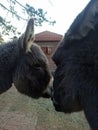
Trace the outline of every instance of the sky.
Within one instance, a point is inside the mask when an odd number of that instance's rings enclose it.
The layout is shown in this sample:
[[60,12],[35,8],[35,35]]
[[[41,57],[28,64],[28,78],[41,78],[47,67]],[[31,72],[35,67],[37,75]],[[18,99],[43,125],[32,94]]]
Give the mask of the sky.
[[[56,24],[54,26],[50,25],[47,23],[43,24],[43,26],[41,27],[35,27],[35,34],[43,31],[47,31],[46,30],[54,32],[60,34],[64,35],[64,34],[70,26],[73,21],[75,18],[87,4],[90,0],[16,0],[18,1],[24,5],[27,3],[35,8],[41,8],[45,10],[43,11],[47,11],[47,17],[50,18],[52,19],[50,20],[55,20],[56,22]],[[17,20],[12,18],[11,16],[7,16],[7,14],[2,13],[5,11],[2,11],[1,15],[5,16],[7,20],[12,22],[13,25],[17,27],[19,31],[23,33],[26,27],[26,22],[22,20],[21,21],[17,21]],[[0,0],[0,3],[3,3],[6,7],[8,6],[6,1],[8,0]],[[19,10],[19,6],[16,6],[16,8],[19,12],[21,14],[21,11]],[[23,17],[25,17],[24,15]]]

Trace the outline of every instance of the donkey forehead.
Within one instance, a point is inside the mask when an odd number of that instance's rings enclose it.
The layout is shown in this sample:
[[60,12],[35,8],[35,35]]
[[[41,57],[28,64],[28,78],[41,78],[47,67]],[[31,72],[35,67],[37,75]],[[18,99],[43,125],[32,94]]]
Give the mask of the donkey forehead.
[[48,61],[45,55],[41,49],[40,46],[35,43],[30,43],[27,49],[27,54],[28,52],[32,54],[32,56],[37,58],[45,62],[46,64]]

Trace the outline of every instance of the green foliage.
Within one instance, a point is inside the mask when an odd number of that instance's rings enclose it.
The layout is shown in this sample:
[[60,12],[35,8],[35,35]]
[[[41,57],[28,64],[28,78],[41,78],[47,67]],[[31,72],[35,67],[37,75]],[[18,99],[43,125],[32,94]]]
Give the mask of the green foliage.
[[12,26],[10,21],[7,21],[0,16],[0,24],[1,30],[1,34],[8,35],[9,35],[10,31],[11,32],[16,35],[17,34],[19,34],[19,32],[15,31],[18,29],[16,28],[13,26]]
[[[23,5],[19,2],[16,0],[6,0],[6,3],[7,1],[9,5],[8,8],[3,4],[1,2],[0,5],[4,10],[5,11],[13,15],[12,16],[12,17],[18,19],[18,20],[22,20],[26,21],[29,19],[27,18],[33,17],[35,20],[35,26],[43,26],[41,25],[45,22],[47,22],[51,25],[53,25],[57,22],[53,20],[53,21],[49,19],[46,17],[47,13],[48,12],[46,12],[42,9],[41,8],[37,9],[36,9],[28,4],[24,5]],[[12,23],[10,21],[6,21],[3,17],[0,16],[0,26],[2,30],[1,33],[5,35],[9,35],[10,32],[16,35],[16,34],[20,34],[21,33],[17,32],[17,28],[10,24]],[[22,15],[18,12],[17,11],[16,7],[18,4],[19,9],[20,7],[22,11],[21,10]],[[25,18],[23,17],[24,15],[25,17]]]
[[1,34],[0,35],[0,44],[4,41]]
[[37,10],[33,8],[35,7],[33,7],[28,4],[26,4],[25,9],[26,13],[31,17],[34,17],[35,19],[35,25],[37,26],[41,26],[43,22],[48,22],[50,24],[54,25],[56,21],[54,20],[55,21],[51,21],[46,18],[47,12],[44,12],[43,9],[39,8]]

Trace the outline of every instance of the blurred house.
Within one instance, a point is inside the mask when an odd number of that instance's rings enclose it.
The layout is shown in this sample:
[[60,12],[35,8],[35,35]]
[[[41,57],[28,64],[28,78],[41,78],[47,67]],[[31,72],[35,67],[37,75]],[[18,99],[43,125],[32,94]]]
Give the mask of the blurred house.
[[44,32],[39,33],[35,35],[35,42],[39,45],[40,45],[43,51],[47,57],[49,61],[49,65],[50,69],[52,72],[56,69],[56,65],[54,63],[51,58],[57,47],[59,43],[63,36],[59,34],[52,32],[48,31],[44,31]]

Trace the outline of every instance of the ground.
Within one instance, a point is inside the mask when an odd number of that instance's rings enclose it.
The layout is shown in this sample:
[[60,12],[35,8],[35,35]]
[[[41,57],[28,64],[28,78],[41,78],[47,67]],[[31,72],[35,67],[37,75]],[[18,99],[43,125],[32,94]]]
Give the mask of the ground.
[[89,126],[86,120],[83,112],[76,113],[70,114],[59,113],[54,110],[54,108],[50,99],[45,99],[41,98],[37,100],[32,99],[18,93],[14,86],[9,91],[5,93],[0,95],[0,130],[90,130]]

